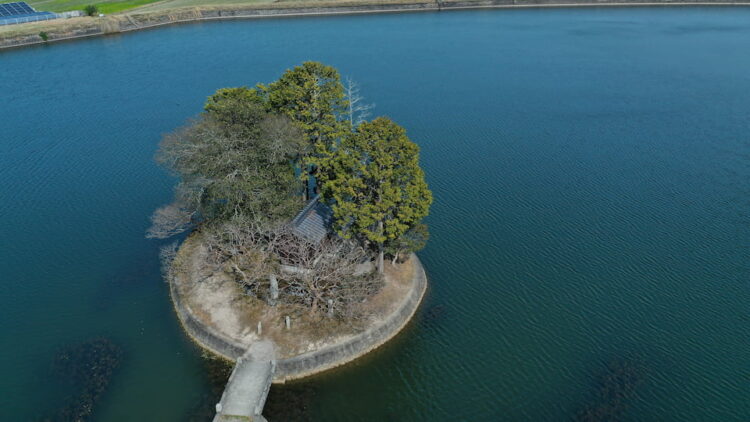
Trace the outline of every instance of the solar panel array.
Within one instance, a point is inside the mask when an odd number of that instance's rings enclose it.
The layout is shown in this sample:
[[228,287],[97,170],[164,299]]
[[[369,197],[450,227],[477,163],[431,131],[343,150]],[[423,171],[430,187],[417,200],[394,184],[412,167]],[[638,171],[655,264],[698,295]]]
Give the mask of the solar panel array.
[[0,26],[3,25],[15,24],[38,21],[45,20],[56,19],[57,15],[50,12],[37,12],[25,2],[1,3],[0,6]]
[[32,14],[37,12],[32,8],[25,2],[16,2],[10,3],[0,4],[0,17],[7,17],[17,15],[23,15]]

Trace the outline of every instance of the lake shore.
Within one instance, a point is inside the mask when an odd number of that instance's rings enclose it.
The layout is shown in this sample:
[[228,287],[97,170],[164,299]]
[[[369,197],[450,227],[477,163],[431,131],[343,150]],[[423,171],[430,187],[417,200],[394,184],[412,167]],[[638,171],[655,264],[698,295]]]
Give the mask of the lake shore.
[[[153,28],[165,25],[216,20],[340,15],[458,10],[496,8],[585,7],[643,7],[666,6],[749,6],[750,1],[662,1],[554,0],[475,0],[441,1],[335,1],[246,4],[236,4],[170,8],[150,11],[151,5],[125,13],[97,18],[84,17],[38,22],[0,27],[0,50],[106,35],[112,35]],[[45,34],[47,41],[42,40],[41,33]]]
[[[271,340],[276,344],[278,358],[274,383],[310,376],[355,360],[382,345],[395,336],[406,326],[415,314],[426,292],[427,280],[424,269],[415,254],[404,263],[387,267],[384,287],[365,304],[369,318],[357,327],[330,320],[323,315],[316,319],[282,304],[272,307],[243,293],[236,282],[223,274],[207,272],[202,264],[205,252],[199,238],[191,237],[181,246],[177,260],[179,267],[170,279],[170,295],[182,327],[197,345],[216,355],[232,362],[242,356],[251,345],[261,339]],[[284,317],[291,314],[291,328],[286,328]],[[259,334],[257,326],[260,322],[262,327]]]

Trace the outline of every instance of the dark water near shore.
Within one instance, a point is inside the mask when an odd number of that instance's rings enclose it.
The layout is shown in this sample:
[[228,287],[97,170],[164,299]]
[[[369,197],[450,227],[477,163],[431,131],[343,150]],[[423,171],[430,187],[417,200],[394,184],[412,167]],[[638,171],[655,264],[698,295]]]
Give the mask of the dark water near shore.
[[[52,415],[76,400],[86,388],[65,382],[54,368],[61,350],[72,347],[82,364],[116,362],[109,384],[94,409],[94,421],[204,421],[214,402],[210,366],[180,332],[159,273],[156,243],[143,238],[151,210],[170,199],[173,181],[151,161],[160,136],[199,111],[205,97],[218,88],[273,80],[286,68],[309,58],[329,63],[357,81],[378,112],[401,122],[422,148],[422,161],[436,199],[429,221],[433,237],[422,257],[433,285],[416,321],[396,341],[355,364],[307,382],[274,388],[268,411],[272,420],[379,421],[403,420],[540,421],[570,420],[585,413],[631,421],[749,421],[750,412],[750,8],[641,8],[487,11],[226,22],[171,27],[127,35],[0,53],[0,421],[26,421]],[[103,359],[74,347],[98,337],[119,348]]]

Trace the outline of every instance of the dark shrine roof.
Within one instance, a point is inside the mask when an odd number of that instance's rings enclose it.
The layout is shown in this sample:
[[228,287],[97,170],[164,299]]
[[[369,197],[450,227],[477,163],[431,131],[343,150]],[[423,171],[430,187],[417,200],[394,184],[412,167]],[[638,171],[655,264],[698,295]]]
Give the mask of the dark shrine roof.
[[319,200],[319,196],[315,196],[291,222],[292,230],[298,235],[312,242],[319,243],[331,230],[333,219],[333,213],[331,208]]

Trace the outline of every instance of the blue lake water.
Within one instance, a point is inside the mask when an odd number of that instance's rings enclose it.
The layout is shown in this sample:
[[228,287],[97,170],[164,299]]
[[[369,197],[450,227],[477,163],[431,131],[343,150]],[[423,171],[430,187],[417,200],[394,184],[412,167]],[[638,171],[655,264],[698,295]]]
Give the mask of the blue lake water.
[[204,98],[219,88],[273,81],[285,69],[306,60],[324,61],[358,82],[377,112],[399,121],[422,148],[421,160],[436,199],[429,222],[433,236],[422,257],[431,281],[430,293],[413,324],[393,342],[356,363],[309,381],[273,388],[268,416],[273,420],[402,421],[564,421],[587,409],[630,421],[750,421],[750,49],[750,8],[594,8],[433,13],[242,21],[186,25],[0,53],[0,420],[37,420],[70,402],[76,393],[50,369],[59,351],[94,338],[107,338],[121,348],[123,358],[106,393],[95,405],[93,421],[207,421],[216,395],[210,362],[181,333],[159,273],[158,243],[143,238],[151,210],[169,200],[174,182],[152,159],[160,137],[200,111]]

